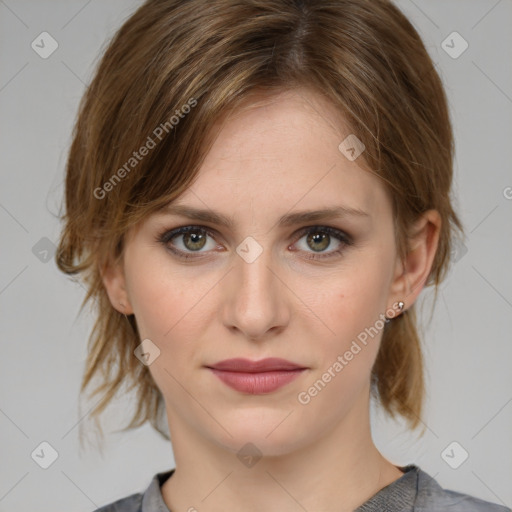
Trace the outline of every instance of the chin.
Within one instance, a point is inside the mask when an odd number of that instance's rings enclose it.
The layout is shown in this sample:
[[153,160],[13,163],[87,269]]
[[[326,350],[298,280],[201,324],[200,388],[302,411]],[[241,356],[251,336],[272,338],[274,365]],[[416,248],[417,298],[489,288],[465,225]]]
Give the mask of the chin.
[[267,414],[263,420],[261,414],[252,416],[247,414],[240,418],[221,421],[222,424],[229,425],[227,429],[231,436],[221,428],[209,433],[210,438],[217,445],[238,455],[253,454],[259,456],[280,456],[288,454],[307,444],[307,436],[312,435],[302,431],[296,423],[296,419],[286,418],[290,411],[279,411],[279,414]]
[[260,435],[247,436],[243,435],[227,439],[215,440],[218,445],[224,449],[231,452],[239,458],[242,463],[248,457],[252,456],[256,458],[267,457],[278,457],[287,455],[293,452],[297,447],[295,440],[289,438],[285,439],[278,438],[272,439],[266,438],[266,434],[260,433]]

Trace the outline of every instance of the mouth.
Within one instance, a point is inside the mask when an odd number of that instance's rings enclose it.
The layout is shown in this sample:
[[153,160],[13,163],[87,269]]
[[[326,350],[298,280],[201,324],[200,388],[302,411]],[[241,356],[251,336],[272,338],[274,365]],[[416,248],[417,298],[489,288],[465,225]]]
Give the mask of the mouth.
[[246,359],[237,358],[222,361],[213,365],[206,367],[226,385],[240,392],[251,394],[263,394],[270,393],[284,386],[292,381],[304,372],[308,368],[286,360],[277,358],[269,358],[258,361],[253,361]]
[[241,358],[234,358],[221,361],[207,367],[219,370],[235,372],[256,373],[275,371],[284,371],[301,369],[305,369],[306,367],[281,358],[267,358],[257,361]]

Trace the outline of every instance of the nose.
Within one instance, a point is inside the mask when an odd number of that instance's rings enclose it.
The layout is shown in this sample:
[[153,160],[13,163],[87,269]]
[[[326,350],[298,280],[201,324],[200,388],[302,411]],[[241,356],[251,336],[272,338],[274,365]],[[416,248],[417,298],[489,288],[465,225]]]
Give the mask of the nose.
[[275,264],[273,266],[271,251],[265,247],[259,256],[252,262],[245,261],[241,256],[235,255],[234,267],[224,281],[223,294],[222,321],[229,330],[241,333],[247,338],[254,341],[266,339],[270,336],[275,336],[284,330],[290,321],[290,293]]

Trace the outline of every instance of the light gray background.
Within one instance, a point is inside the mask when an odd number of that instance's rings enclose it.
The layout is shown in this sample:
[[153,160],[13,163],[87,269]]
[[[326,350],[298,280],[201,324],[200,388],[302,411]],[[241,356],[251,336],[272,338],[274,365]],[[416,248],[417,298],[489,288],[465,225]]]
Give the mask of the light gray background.
[[[140,2],[132,0],[52,1],[0,0],[0,86],[1,160],[0,221],[2,238],[0,288],[1,333],[0,456],[0,512],[37,510],[41,512],[61,510],[90,511],[99,506],[146,488],[154,473],[175,467],[171,447],[147,425],[130,433],[108,435],[103,458],[90,443],[81,452],[78,441],[79,425],[90,431],[87,414],[93,403],[78,409],[78,392],[92,317],[88,314],[75,318],[85,290],[60,273],[53,262],[42,263],[32,249],[44,236],[56,244],[60,227],[56,217],[63,192],[63,172],[77,105],[105,43]],[[512,4],[511,0],[422,1],[400,0],[398,4],[421,33],[447,87],[457,142],[455,192],[458,207],[469,238],[440,293],[432,324],[424,328],[429,400],[425,416],[427,431],[421,440],[377,411],[373,418],[375,441],[384,454],[396,464],[416,463],[446,487],[512,506],[512,346],[510,332],[512,307],[511,236],[512,194],[512,31]],[[129,418],[132,404],[128,397],[121,397],[106,418],[105,429],[121,428]],[[60,46],[48,59],[42,59],[31,47],[31,43],[42,31],[50,32]],[[48,469],[41,469],[30,456],[43,440],[49,442],[60,455]],[[440,454],[454,440],[468,451],[470,457],[457,469],[450,468]],[[440,45],[455,30],[470,44],[458,59],[451,58]],[[421,295],[428,314],[432,292]]]

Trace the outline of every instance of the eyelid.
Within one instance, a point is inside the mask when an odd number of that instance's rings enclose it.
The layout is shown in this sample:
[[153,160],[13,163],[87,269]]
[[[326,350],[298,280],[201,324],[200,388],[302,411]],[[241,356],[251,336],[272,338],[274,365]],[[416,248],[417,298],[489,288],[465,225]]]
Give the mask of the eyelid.
[[[158,237],[159,239],[164,238],[168,240],[172,239],[175,236],[184,232],[197,230],[205,232],[214,238],[218,236],[225,238],[216,230],[205,225],[185,224],[184,225],[169,229],[164,229]],[[319,231],[324,231],[334,236],[338,236],[348,243],[351,242],[352,238],[350,234],[343,230],[326,225],[316,224],[312,224],[303,227],[294,232],[293,238],[300,239],[301,237],[315,229]],[[183,232],[179,231],[184,230]]]
[[[189,232],[202,232],[208,235],[217,242],[217,238],[220,234],[214,229],[199,225],[192,225],[189,224],[170,229],[165,229],[157,234],[156,241],[163,244],[164,246],[169,247],[168,245],[172,239],[183,235]],[[185,252],[176,248],[171,252],[193,255],[193,252]],[[196,252],[197,257],[200,257],[207,252]]]
[[339,240],[348,244],[352,242],[352,237],[346,232],[340,229],[325,225],[313,224],[315,225],[308,226],[301,228],[296,232],[295,236],[298,236],[297,241],[301,238],[306,234],[310,232],[314,232],[316,230],[319,232],[324,232],[339,239]]

